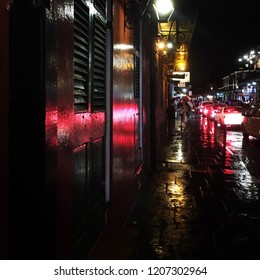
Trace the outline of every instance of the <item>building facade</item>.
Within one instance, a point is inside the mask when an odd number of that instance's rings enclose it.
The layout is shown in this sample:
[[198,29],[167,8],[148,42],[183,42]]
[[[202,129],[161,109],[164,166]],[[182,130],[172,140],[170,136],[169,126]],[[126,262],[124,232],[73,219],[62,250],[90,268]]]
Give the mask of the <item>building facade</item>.
[[225,100],[232,99],[250,103],[257,103],[260,99],[260,65],[259,63],[260,59],[260,55],[259,46],[256,46],[250,51],[243,55],[239,60],[238,70],[231,73],[223,78],[223,86],[218,91],[222,93]]
[[[12,1],[1,1],[1,62],[1,135],[4,135],[1,146],[1,163],[4,169],[1,173],[0,250],[2,259],[87,259],[89,253],[98,241],[102,232],[110,225],[119,227],[123,226],[130,212],[136,195],[155,166],[156,158],[156,143],[160,142],[160,133],[165,121],[165,108],[167,93],[163,89],[163,78],[160,59],[154,49],[154,33],[150,30],[156,30],[155,22],[137,13],[134,25],[128,26],[132,19],[133,13],[126,19],[126,2],[121,0],[113,1],[94,0]],[[144,0],[141,9],[147,5]]]

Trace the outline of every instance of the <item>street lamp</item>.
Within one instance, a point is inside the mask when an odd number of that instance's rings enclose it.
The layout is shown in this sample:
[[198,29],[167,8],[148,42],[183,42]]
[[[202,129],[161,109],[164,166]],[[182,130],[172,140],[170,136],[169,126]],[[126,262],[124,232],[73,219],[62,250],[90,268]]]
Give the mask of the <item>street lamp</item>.
[[151,2],[153,2],[153,6],[156,14],[157,20],[160,22],[168,22],[174,10],[173,3],[172,5],[172,0],[158,0],[150,1],[152,0],[147,0],[145,7],[142,6],[138,0],[126,0],[128,1],[124,1],[124,17],[125,15],[124,23],[125,27],[129,29],[133,29],[135,24],[142,19],[145,15],[147,10],[150,5]]
[[156,13],[157,18],[159,22],[165,22],[169,21],[170,18],[174,10],[173,4],[172,4],[171,0],[156,0],[153,5],[154,8]]

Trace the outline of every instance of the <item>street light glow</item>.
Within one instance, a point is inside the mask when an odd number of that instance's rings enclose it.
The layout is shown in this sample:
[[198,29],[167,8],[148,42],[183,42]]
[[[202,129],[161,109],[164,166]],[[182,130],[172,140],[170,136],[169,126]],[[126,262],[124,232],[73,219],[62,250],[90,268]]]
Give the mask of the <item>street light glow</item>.
[[156,2],[155,0],[154,7],[155,9],[159,14],[164,15],[169,13],[170,12],[174,11],[173,5],[171,1],[169,0],[157,0]]
[[164,49],[165,47],[165,46],[164,42],[160,41],[159,40],[158,44],[157,44],[159,49]]
[[173,48],[173,43],[171,42],[167,42],[167,48]]

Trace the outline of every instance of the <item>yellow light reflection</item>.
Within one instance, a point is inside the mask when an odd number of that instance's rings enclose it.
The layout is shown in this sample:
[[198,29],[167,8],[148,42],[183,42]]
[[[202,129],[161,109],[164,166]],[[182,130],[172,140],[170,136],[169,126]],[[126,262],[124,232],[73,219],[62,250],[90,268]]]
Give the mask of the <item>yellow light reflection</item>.
[[164,49],[165,47],[165,43],[161,41],[160,40],[157,44],[158,48],[160,49]]

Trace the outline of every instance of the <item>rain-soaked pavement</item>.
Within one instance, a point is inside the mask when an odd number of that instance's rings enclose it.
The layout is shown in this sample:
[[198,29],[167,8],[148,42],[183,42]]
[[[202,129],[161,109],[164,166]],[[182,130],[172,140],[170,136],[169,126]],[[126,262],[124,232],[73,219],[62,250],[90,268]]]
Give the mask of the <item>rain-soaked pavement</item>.
[[136,229],[138,233],[136,247],[129,258],[134,259],[179,259],[183,260],[192,259],[260,259],[260,171],[259,165],[260,157],[260,142],[252,139],[249,144],[244,143],[241,131],[228,129],[225,133],[221,128],[215,127],[214,123],[199,115],[195,115],[185,123],[185,127],[181,130],[180,123],[177,119],[170,135],[166,133],[157,155],[158,168],[153,175],[149,184],[141,191],[130,220],[128,226]]

